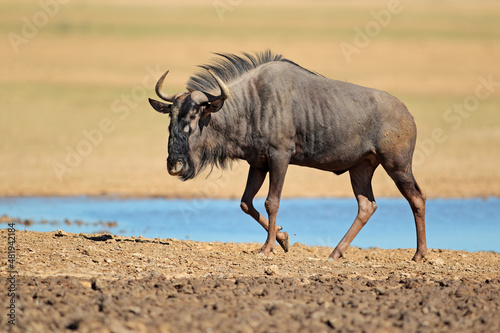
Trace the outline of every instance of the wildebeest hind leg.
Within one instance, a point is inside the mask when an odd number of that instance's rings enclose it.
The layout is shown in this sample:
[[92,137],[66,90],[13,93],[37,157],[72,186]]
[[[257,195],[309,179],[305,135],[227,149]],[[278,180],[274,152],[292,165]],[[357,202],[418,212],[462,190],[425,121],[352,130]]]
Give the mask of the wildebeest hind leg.
[[377,206],[373,194],[371,182],[373,174],[377,166],[379,166],[372,161],[366,160],[364,162],[349,170],[350,174],[352,187],[358,204],[358,213],[351,227],[330,255],[329,258],[335,260],[343,257],[349,245],[376,210]]
[[414,217],[416,227],[417,239],[417,250],[413,258],[413,261],[420,262],[427,253],[425,222],[425,204],[426,200],[425,196],[415,180],[412,171],[411,164],[398,167],[399,165],[395,164],[390,167],[383,166],[394,181],[402,194],[408,201],[411,207]]
[[[252,216],[267,232],[269,228],[269,224],[267,219],[263,216],[254,208],[253,204],[253,200],[255,196],[261,187],[265,179],[267,172],[250,167],[246,187],[244,193],[242,197],[240,206],[243,211],[247,214]],[[285,252],[288,252],[289,248],[289,240],[288,233],[279,231],[280,227],[277,227],[278,231],[276,237],[278,242]]]

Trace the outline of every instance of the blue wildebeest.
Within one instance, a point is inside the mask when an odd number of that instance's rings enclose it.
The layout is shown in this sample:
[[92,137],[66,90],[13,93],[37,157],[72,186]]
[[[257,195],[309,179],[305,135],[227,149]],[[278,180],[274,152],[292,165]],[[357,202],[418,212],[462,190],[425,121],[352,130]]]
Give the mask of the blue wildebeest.
[[[167,167],[169,173],[184,180],[192,179],[207,165],[225,167],[230,160],[243,159],[250,165],[246,187],[241,200],[241,209],[260,223],[267,230],[267,238],[260,251],[267,254],[275,248],[276,240],[287,253],[289,246],[288,234],[275,224],[286,172],[289,164],[311,167],[339,174],[349,171],[353,191],[358,203],[358,213],[353,224],[331,254],[330,258],[337,259],[343,256],[349,245],[377,208],[372,191],[371,180],[376,167],[381,164],[409,203],[413,212],[417,231],[417,250],[412,260],[419,261],[426,255],[425,216],[425,197],[412,174],[412,158],[416,140],[416,128],[413,118],[401,101],[385,92],[323,77],[277,55],[269,51],[253,55],[247,54],[242,55],[222,54],[213,64],[201,66],[202,70],[189,79],[186,92],[170,95],[161,90],[167,71],[156,84],[156,94],[167,103],[149,99],[150,103],[156,111],[170,115]],[[268,220],[253,207],[253,199],[261,187],[268,172],[270,179],[269,190],[265,203]]]

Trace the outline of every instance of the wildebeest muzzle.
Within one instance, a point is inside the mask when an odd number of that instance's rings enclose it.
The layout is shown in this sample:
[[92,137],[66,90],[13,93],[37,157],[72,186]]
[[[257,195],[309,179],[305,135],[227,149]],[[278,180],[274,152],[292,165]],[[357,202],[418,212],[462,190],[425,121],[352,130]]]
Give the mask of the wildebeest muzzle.
[[175,176],[181,175],[187,172],[187,171],[189,167],[188,163],[184,159],[178,158],[180,159],[173,159],[167,158],[167,169],[170,175]]

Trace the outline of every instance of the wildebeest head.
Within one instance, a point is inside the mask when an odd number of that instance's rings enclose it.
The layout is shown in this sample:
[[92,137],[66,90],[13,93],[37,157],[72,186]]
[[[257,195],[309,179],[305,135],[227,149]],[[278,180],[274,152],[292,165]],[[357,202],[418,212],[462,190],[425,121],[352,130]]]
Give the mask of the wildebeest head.
[[155,89],[158,96],[165,101],[171,103],[166,103],[151,99],[149,99],[150,104],[156,111],[170,115],[167,165],[167,169],[170,175],[178,176],[183,180],[192,179],[200,168],[200,150],[203,149],[203,141],[201,137],[204,127],[207,126],[210,119],[210,114],[219,111],[222,107],[229,94],[229,90],[222,80],[210,69],[210,73],[214,78],[219,86],[221,93],[217,96],[198,90],[170,95],[163,92],[162,88],[163,82],[168,72],[168,70],[158,81]]

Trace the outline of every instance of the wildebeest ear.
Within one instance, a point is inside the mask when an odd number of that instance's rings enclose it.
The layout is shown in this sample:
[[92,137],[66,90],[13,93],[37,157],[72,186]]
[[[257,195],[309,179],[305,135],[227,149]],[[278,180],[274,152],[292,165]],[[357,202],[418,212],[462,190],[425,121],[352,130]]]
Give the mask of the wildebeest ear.
[[222,108],[224,104],[224,100],[219,99],[212,102],[207,102],[201,105],[205,106],[205,107],[202,113],[202,117],[205,117],[210,114],[218,111]]
[[161,113],[168,114],[171,112],[171,108],[172,104],[169,104],[165,103],[149,98],[149,101],[152,107],[157,111]]

